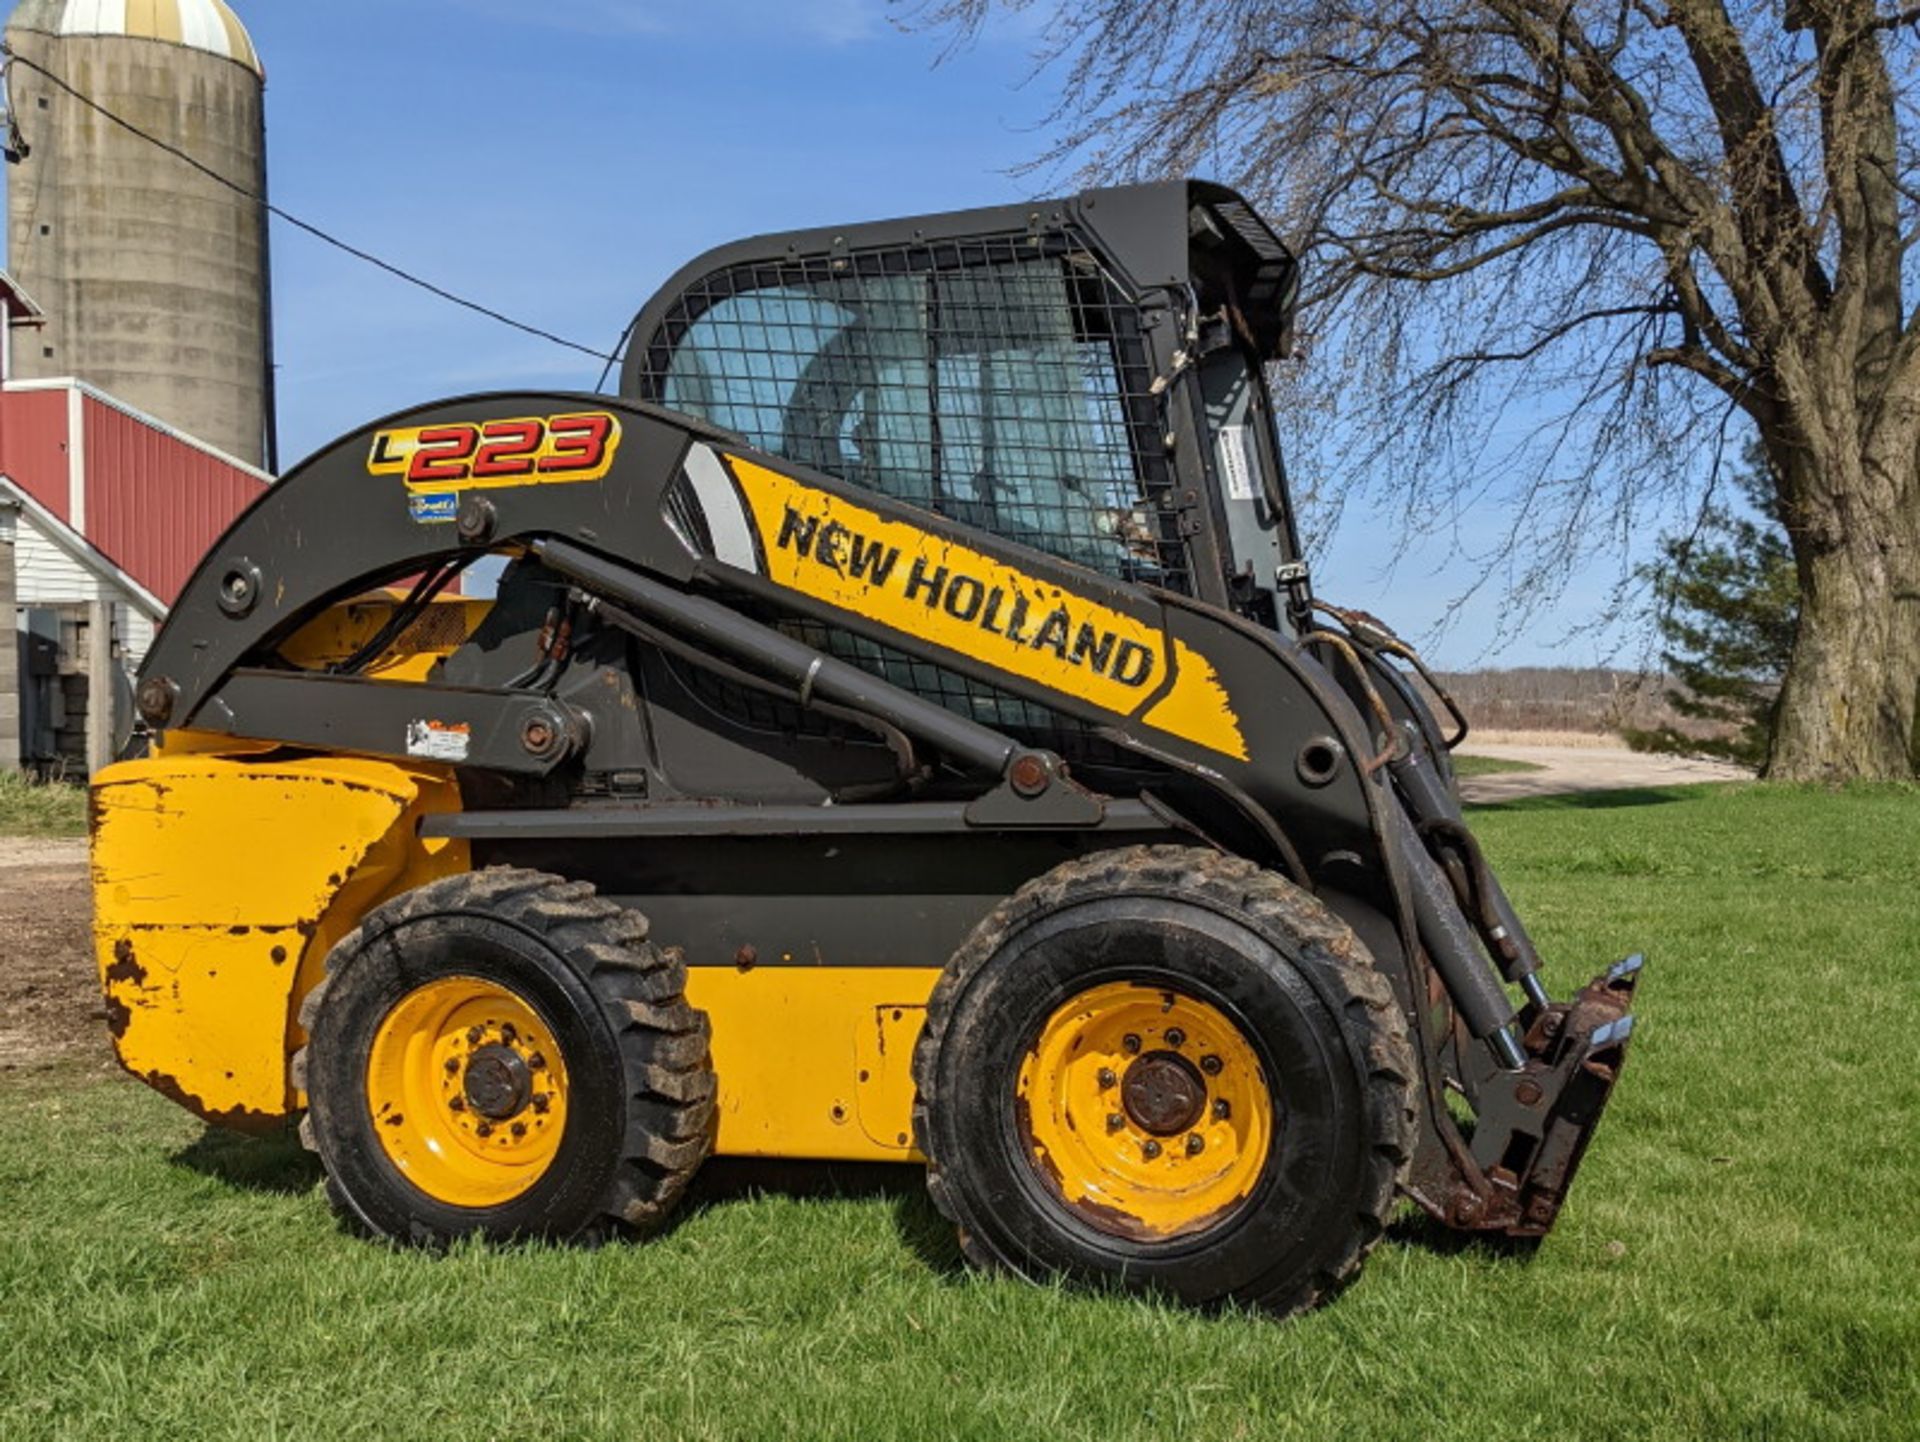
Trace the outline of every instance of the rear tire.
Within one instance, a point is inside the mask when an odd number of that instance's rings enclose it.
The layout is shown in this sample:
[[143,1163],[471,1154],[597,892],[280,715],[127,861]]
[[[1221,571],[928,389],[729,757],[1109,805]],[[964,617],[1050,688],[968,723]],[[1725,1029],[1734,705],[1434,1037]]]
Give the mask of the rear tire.
[[300,1016],[310,1041],[295,1059],[295,1077],[310,1099],[300,1136],[323,1160],[332,1204],[351,1222],[377,1236],[430,1245],[475,1235],[498,1241],[531,1236],[592,1242],[661,1225],[711,1147],[714,1086],[706,1017],[684,1001],[684,966],[677,953],[650,946],[645,919],[598,896],[589,885],[531,871],[501,868],[452,877],[420,887],[376,909],[329,953],[327,975],[306,999]]
[[1304,890],[1246,861],[1195,848],[1163,846],[1110,851],[1063,865],[1029,883],[982,921],[935,986],[915,1055],[917,1143],[928,1158],[931,1199],[957,1227],[963,1252],[976,1265],[1173,1295],[1195,1305],[1235,1301],[1286,1314],[1320,1304],[1352,1279],[1383,1230],[1414,1145],[1413,1059],[1394,994],[1352,931]]

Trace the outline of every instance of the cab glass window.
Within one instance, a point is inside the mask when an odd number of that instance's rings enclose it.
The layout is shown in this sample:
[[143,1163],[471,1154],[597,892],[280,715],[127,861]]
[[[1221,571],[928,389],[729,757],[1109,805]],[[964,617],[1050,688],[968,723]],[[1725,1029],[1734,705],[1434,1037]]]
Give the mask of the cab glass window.
[[983,245],[972,263],[942,268],[795,266],[708,279],[671,347],[651,347],[643,382],[659,402],[742,434],[755,447],[1117,577],[1184,588],[1184,547],[1142,478],[1141,433],[1155,430],[1132,315],[1088,256],[1071,252],[1020,259],[1009,242],[996,257]]

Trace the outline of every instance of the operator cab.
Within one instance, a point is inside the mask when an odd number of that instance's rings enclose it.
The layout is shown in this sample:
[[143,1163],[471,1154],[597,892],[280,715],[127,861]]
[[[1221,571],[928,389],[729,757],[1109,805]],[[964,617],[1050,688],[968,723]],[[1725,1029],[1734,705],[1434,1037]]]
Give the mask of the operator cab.
[[1181,182],[1091,191],[1070,199],[756,238],[713,250],[680,272],[638,315],[621,394],[701,418],[768,452],[1122,580],[1177,590],[1276,627],[1305,607],[1305,584],[1263,365],[1287,353],[1297,273],[1293,256],[1238,195],[1211,183]]

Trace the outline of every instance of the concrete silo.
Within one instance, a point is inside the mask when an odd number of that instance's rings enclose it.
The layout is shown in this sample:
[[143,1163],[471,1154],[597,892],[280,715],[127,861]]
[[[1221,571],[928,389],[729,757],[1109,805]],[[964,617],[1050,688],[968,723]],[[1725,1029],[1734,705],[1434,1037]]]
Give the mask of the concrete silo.
[[[9,171],[9,266],[16,280],[47,312],[44,330],[17,337],[13,361],[17,378],[75,377],[249,464],[270,466],[271,356],[266,214],[262,203],[231,190],[100,113],[22,63],[8,71],[9,104],[30,153]],[[16,54],[45,67],[78,93],[259,197],[266,189],[262,67],[245,29],[223,0],[22,0],[8,20],[5,37]]]

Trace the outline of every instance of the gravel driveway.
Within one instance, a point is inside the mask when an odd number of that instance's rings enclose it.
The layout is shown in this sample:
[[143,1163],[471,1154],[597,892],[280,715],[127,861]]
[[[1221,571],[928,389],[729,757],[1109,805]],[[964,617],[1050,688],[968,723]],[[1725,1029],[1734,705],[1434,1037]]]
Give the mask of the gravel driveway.
[[1542,768],[1537,771],[1502,773],[1461,779],[1460,787],[1464,800],[1476,804],[1489,804],[1536,796],[1595,790],[1613,790],[1754,779],[1751,771],[1725,762],[1666,755],[1637,753],[1622,746],[1501,743],[1470,738],[1462,748],[1463,753],[1527,763]]

